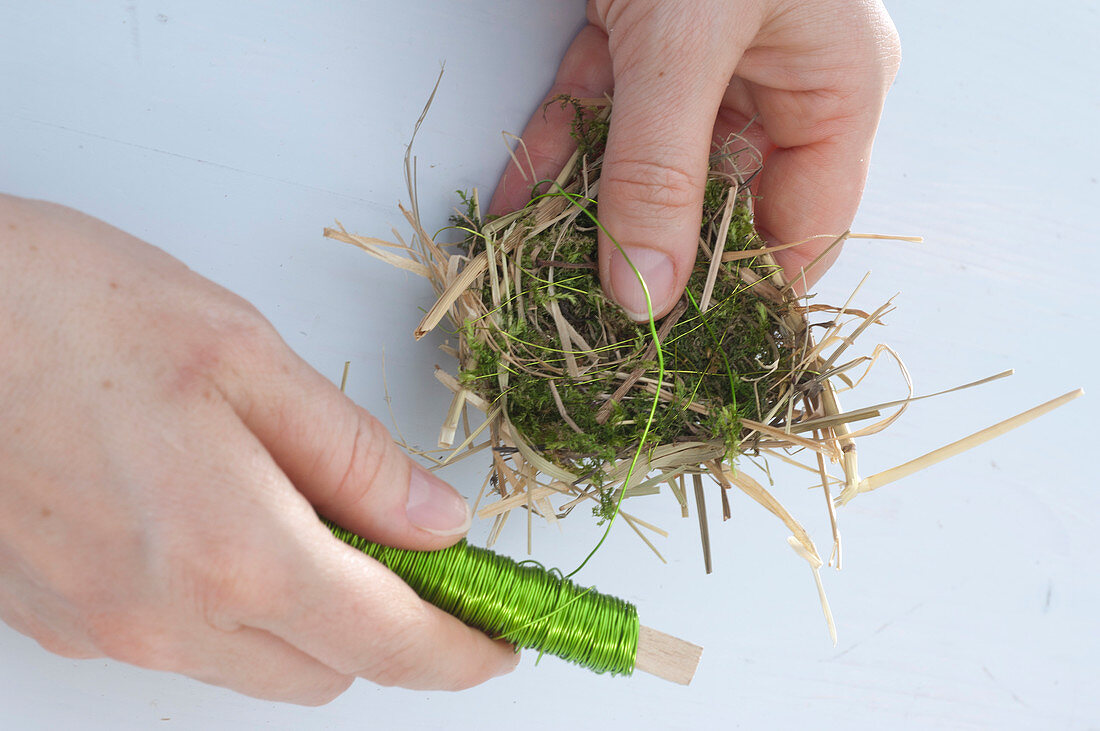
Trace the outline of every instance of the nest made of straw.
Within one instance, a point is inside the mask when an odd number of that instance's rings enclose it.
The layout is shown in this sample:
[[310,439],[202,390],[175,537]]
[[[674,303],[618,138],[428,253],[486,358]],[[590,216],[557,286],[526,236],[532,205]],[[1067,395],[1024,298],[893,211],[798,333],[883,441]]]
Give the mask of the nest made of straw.
[[633,463],[640,446],[652,462],[659,448],[676,473],[710,459],[732,462],[742,452],[758,453],[762,435],[753,425],[767,422],[779,428],[802,415],[802,402],[821,389],[813,375],[797,367],[806,344],[804,319],[794,297],[767,281],[780,270],[760,253],[763,245],[752,228],[748,178],[719,170],[739,150],[720,150],[714,157],[713,172],[706,185],[698,260],[686,290],[671,312],[657,323],[635,323],[605,297],[599,282],[596,259],[598,226],[595,201],[606,129],[600,114],[578,105],[574,130],[580,151],[556,183],[534,196],[533,205],[495,236],[480,219],[473,200],[454,223],[467,234],[460,248],[469,261],[485,255],[486,273],[465,298],[459,353],[459,384],[499,407],[503,421],[546,460],[595,487],[600,517],[611,517],[619,504],[620,465]]
[[[711,559],[701,480],[705,475],[718,484],[724,518],[730,518],[729,492],[736,487],[778,517],[791,532],[788,543],[810,566],[834,643],[837,635],[818,571],[824,563],[807,531],[769,490],[742,467],[757,465],[770,486],[769,458],[812,472],[822,490],[833,537],[829,563],[840,568],[841,550],[836,509],[859,494],[888,484],[1007,432],[1082,395],[1080,388],[893,468],[861,479],[856,458],[856,439],[885,430],[917,399],[904,363],[888,345],[877,344],[866,354],[852,356],[849,349],[893,308],[891,300],[869,313],[844,305],[811,304],[811,296],[796,296],[771,254],[806,242],[767,246],[753,231],[750,183],[759,168],[759,157],[736,136],[715,151],[706,187],[698,258],[684,296],[665,318],[638,326],[604,296],[598,280],[596,199],[611,101],[562,99],[575,108],[577,150],[554,181],[532,182],[532,200],[524,209],[489,221],[482,217],[476,190],[465,199],[450,228],[463,232],[459,244],[438,243],[421,225],[411,140],[404,164],[411,208],[402,210],[414,233],[409,243],[395,230],[396,243],[328,228],[325,236],[357,246],[384,262],[429,280],[439,296],[414,333],[418,340],[449,317],[458,342],[439,346],[457,361],[456,374],[437,368],[436,378],[453,393],[436,450],[408,449],[442,466],[487,450],[493,460],[476,505],[489,493],[497,497],[476,514],[494,521],[488,541],[491,546],[514,508],[526,510],[530,553],[532,517],[555,523],[586,503],[600,519],[620,518],[662,559],[647,533],[668,533],[621,508],[626,498],[657,493],[666,485],[688,516],[687,477],[693,482],[707,572]],[[843,412],[837,394],[857,386],[883,354],[896,363],[908,393],[897,400]],[[1007,371],[928,396],[979,386],[1013,373]],[[835,239],[858,238],[921,239],[849,232]],[[470,406],[485,415],[480,425],[470,425]],[[513,160],[523,169],[522,143]]]
[[[757,169],[739,170],[733,163],[753,156],[737,137],[715,151],[705,193],[698,260],[683,298],[663,320],[638,325],[602,294],[596,267],[597,231],[596,203],[610,101],[561,100],[575,107],[577,150],[556,179],[533,186],[533,200],[520,211],[488,221],[482,217],[476,190],[453,220],[463,239],[455,245],[437,243],[421,226],[415,195],[415,160],[405,159],[412,209],[402,209],[414,230],[414,242],[396,244],[326,228],[326,236],[354,244],[390,264],[428,278],[439,296],[415,332],[418,339],[450,317],[458,342],[442,348],[457,360],[456,375],[437,369],[436,377],[454,393],[439,441],[450,453],[434,460],[441,465],[488,447],[493,462],[487,482],[500,499],[478,513],[496,521],[489,539],[493,542],[513,507],[555,523],[586,501],[601,518],[620,516],[660,556],[643,531],[664,532],[621,509],[622,500],[669,487],[686,515],[688,507],[685,477],[708,475],[720,485],[724,518],[729,516],[728,490],[739,487],[782,520],[792,532],[791,545],[817,570],[823,563],[809,535],[770,492],[738,466],[739,461],[771,456],[788,462],[796,452],[812,456],[808,468],[820,477],[834,530],[834,558],[840,559],[831,488],[840,485],[846,501],[860,489],[852,438],[884,428],[897,414],[852,434],[848,422],[880,416],[877,407],[844,415],[838,405],[836,382],[850,388],[855,381],[846,374],[890,350],[880,345],[873,355],[839,361],[856,337],[893,308],[888,303],[870,314],[855,309],[814,304],[795,296],[768,248],[753,230],[750,182]],[[824,312],[823,337],[816,342],[807,316]],[[472,430],[466,417],[469,405],[485,413],[485,422]],[[844,478],[827,475],[825,462],[842,464]],[[454,447],[460,424],[467,437]]]

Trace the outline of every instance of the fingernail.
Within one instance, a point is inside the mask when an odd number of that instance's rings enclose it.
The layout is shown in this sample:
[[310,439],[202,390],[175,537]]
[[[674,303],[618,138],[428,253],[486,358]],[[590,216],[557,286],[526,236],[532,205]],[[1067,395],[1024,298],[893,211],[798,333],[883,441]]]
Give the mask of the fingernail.
[[613,297],[634,321],[644,321],[649,319],[649,310],[644,292],[631,263],[644,280],[648,290],[653,311],[659,314],[672,295],[674,272],[671,259],[661,251],[647,247],[633,246],[624,246],[622,252],[617,248],[612,252],[610,264],[610,285]]
[[470,526],[472,516],[465,499],[446,483],[414,463],[411,468],[406,513],[410,523],[427,532],[437,535],[449,536],[466,533]]

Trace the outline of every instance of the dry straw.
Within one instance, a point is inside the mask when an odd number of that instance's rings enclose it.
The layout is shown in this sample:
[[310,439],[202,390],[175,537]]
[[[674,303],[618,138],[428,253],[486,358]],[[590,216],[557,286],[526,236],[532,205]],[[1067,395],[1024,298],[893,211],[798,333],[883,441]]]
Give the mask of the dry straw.
[[[392,266],[428,279],[438,296],[414,333],[418,339],[446,322],[458,341],[440,347],[456,360],[455,374],[437,368],[436,379],[452,393],[436,450],[416,450],[439,467],[487,450],[492,465],[478,498],[478,517],[493,520],[488,542],[492,546],[514,509],[526,516],[530,552],[531,523],[535,518],[554,524],[585,504],[602,519],[621,519],[663,561],[652,537],[668,534],[625,509],[626,499],[669,489],[685,518],[689,512],[689,479],[696,502],[706,570],[712,569],[703,479],[717,483],[724,520],[730,518],[730,493],[738,489],[778,518],[790,532],[789,546],[809,564],[834,643],[835,627],[819,573],[826,562],[808,532],[775,495],[768,464],[773,460],[798,466],[819,482],[831,530],[830,566],[842,565],[837,510],[851,499],[981,443],[1081,395],[1080,389],[893,469],[864,478],[858,470],[856,442],[893,424],[917,397],[904,363],[893,349],[881,343],[853,355],[855,345],[894,308],[890,301],[869,312],[852,307],[858,288],[842,306],[827,306],[797,295],[772,255],[805,242],[768,246],[753,232],[751,182],[760,158],[736,136],[714,152],[707,185],[696,268],[684,296],[664,319],[637,326],[602,294],[596,269],[596,200],[610,101],[565,99],[575,107],[577,150],[554,181],[532,181],[533,200],[523,210],[486,220],[476,190],[453,220],[463,242],[441,244],[423,228],[416,198],[415,158],[405,155],[410,207],[401,209],[413,232],[409,243],[395,231],[396,243],[348,233],[341,224],[324,235],[356,246]],[[896,401],[844,411],[839,400],[884,359],[895,363],[907,393]],[[850,238],[920,239],[846,233],[832,241],[834,246]],[[512,159],[524,170],[531,166],[521,143]],[[980,385],[1011,374],[1007,371],[949,391]]]

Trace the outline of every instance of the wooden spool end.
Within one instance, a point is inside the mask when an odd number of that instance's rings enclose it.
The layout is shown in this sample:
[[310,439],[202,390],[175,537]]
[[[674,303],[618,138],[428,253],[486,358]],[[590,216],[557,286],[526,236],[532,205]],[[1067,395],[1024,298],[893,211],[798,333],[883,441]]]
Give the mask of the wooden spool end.
[[698,665],[703,651],[702,647],[642,625],[639,631],[635,670],[642,671],[669,681],[684,685],[690,684]]

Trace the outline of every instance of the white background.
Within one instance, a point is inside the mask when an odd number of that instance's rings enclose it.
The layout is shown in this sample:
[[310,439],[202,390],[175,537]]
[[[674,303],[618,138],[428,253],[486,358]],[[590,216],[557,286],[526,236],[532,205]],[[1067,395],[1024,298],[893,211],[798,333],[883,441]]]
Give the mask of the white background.
[[[432,225],[444,222],[456,188],[491,190],[507,158],[499,131],[520,131],[548,86],[562,53],[583,20],[582,2],[275,2],[0,1],[0,190],[77,206],[166,249],[199,271],[254,301],[296,350],[332,379],[352,360],[351,396],[384,417],[381,348],[399,424],[412,442],[431,444],[449,395],[430,378],[439,340],[412,343],[410,333],[430,295],[426,286],[320,234],[335,219],[363,234],[386,236],[401,220],[403,147],[443,61],[447,72],[417,146],[423,212]],[[670,565],[662,565],[622,524],[582,578],[638,603],[644,623],[692,639],[707,648],[694,684],[686,689],[647,677],[605,678],[530,652],[514,675],[457,695],[378,688],[362,680],[329,707],[306,709],[252,700],[180,677],[143,671],[105,660],[71,661],[49,655],[28,639],[0,626],[0,706],[4,728],[240,727],[515,728],[1100,728],[1100,596],[1095,545],[1100,504],[1093,467],[1092,394],[1059,412],[968,455],[861,498],[842,513],[846,567],[824,576],[841,630],[838,648],[828,643],[808,570],[784,544],[785,530],[754,503],[734,495],[734,519],[721,525],[711,504],[716,573],[704,576],[695,520],[682,521],[670,495],[641,498],[631,507],[673,532],[660,546]],[[820,301],[841,303],[867,270],[874,274],[854,304],[870,310],[899,290],[898,312],[872,336],[901,350],[923,393],[1015,367],[1018,375],[983,389],[915,405],[898,426],[861,446],[863,473],[878,471],[1080,385],[1096,391],[1096,286],[1100,163],[1096,3],[890,2],[905,47],[902,69],[889,100],[856,229],[926,236],[924,245],[855,241],[819,288]],[[549,565],[573,566],[596,539],[590,520],[577,513],[558,531],[537,527],[534,556]],[[798,475],[775,487],[827,552],[829,540],[820,496]],[[901,382],[881,378],[845,400],[849,407],[897,395]],[[469,464],[446,475],[469,495],[479,486],[485,464]],[[499,548],[518,557],[525,548],[523,520],[510,523]]]

